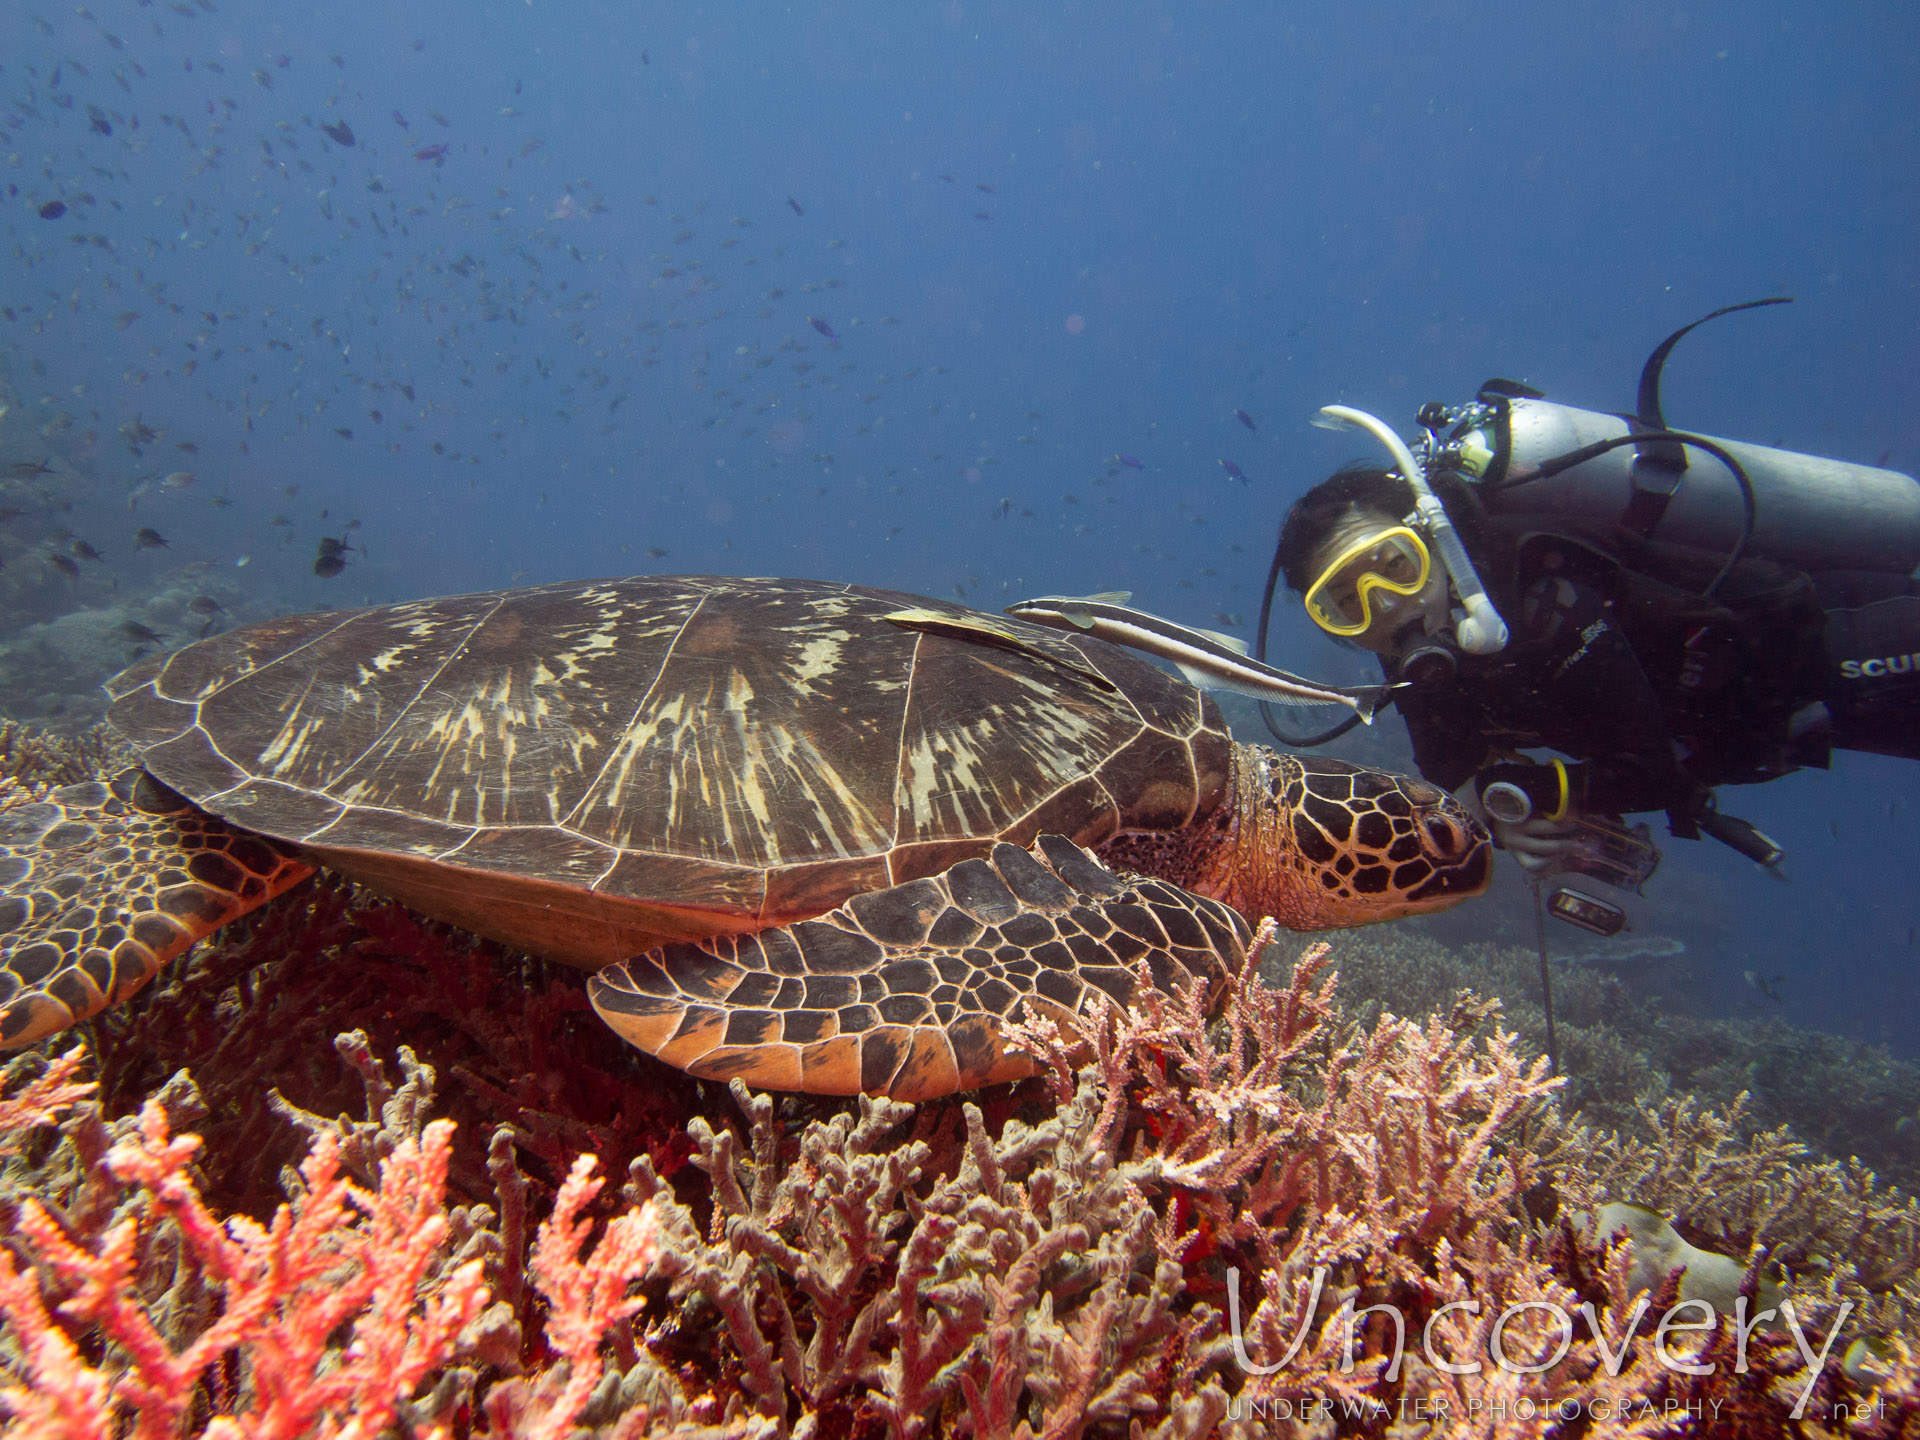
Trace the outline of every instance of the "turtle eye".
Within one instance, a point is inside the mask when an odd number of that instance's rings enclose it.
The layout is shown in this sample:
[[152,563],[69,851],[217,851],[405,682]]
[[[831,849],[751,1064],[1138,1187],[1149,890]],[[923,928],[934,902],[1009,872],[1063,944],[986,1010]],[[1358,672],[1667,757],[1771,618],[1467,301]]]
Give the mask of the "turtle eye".
[[1459,826],[1444,814],[1431,814],[1424,819],[1423,823],[1432,850],[1441,856],[1452,856],[1463,853],[1472,845],[1471,837],[1463,835]]

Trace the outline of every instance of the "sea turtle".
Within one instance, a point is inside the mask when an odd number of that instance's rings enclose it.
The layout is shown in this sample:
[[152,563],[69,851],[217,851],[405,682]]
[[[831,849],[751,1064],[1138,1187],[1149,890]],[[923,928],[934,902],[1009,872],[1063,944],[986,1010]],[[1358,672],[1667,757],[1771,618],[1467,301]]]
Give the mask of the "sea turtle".
[[901,593],[798,580],[643,577],[553,585],[265,620],[141,662],[108,683],[111,725],[138,749],[142,768],[17,803],[0,815],[0,1046],[24,1045],[122,1000],[196,940],[327,866],[437,919],[592,971],[591,1002],[621,1036],[694,1075],[781,1089],[923,1098],[1031,1073],[1029,1057],[1004,1049],[998,1021],[1027,1007],[1069,1023],[1096,994],[1127,998],[1143,955],[1158,985],[1244,961],[1250,920],[1269,914],[1299,930],[1348,926],[1445,907],[1486,887],[1492,858],[1485,832],[1438,787],[1375,770],[1236,744],[1209,698],[1112,644]]

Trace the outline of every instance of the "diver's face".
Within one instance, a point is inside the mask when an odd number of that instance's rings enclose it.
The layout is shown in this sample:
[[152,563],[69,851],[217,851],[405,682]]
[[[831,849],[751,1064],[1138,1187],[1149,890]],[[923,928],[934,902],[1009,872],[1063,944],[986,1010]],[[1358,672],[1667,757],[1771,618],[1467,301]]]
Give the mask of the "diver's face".
[[[1450,625],[1450,586],[1444,567],[1436,560],[1431,566],[1425,585],[1413,595],[1397,595],[1383,588],[1372,589],[1367,596],[1372,622],[1365,630],[1343,637],[1372,652],[1388,655],[1401,646],[1403,632],[1418,624],[1421,636],[1436,634]],[[1399,518],[1373,508],[1355,508],[1332,530],[1316,554],[1310,573],[1319,574],[1358,541],[1403,523]]]

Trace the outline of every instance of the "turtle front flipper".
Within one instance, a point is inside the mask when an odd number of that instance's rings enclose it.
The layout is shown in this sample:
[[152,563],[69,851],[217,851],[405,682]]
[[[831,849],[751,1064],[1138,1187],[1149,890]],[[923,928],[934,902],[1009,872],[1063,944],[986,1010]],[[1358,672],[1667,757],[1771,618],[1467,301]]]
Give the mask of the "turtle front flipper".
[[191,944],[311,875],[315,868],[284,844],[229,826],[135,767],[107,782],[77,784],[0,808],[0,1048],[18,1047],[54,1033],[125,999]]
[[1029,851],[1005,842],[938,875],[860,896],[820,918],[753,934],[668,945],[599,971],[588,984],[599,1015],[630,1043],[701,1078],[825,1094],[869,1093],[916,1101],[1031,1075],[1037,1064],[1005,1046],[1001,1023],[1029,1013],[1047,1015],[1069,1028],[1098,994],[1126,1004],[1142,956],[1160,989],[1197,975],[1216,989],[1244,960],[1251,933],[1233,910],[1154,879],[1122,879],[1065,837],[1047,835]]

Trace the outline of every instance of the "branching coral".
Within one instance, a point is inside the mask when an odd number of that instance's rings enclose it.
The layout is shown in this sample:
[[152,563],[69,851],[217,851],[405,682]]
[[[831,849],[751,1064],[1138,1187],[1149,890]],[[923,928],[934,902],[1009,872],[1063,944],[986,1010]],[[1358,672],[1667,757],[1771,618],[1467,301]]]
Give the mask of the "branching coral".
[[[1710,968],[1655,936],[1624,971],[1603,961],[1552,966],[1559,1056],[1567,1084],[1560,1106],[1590,1126],[1653,1138],[1642,1115],[1672,1096],[1689,1097],[1730,1115],[1738,1107],[1742,1135],[1785,1126],[1822,1161],[1860,1157],[1885,1182],[1920,1190],[1920,1068],[1856,1039],[1795,1027],[1774,1017],[1706,1018],[1690,1011],[1726,999],[1712,990]],[[1464,991],[1501,998],[1503,1018],[1531,1053],[1544,1053],[1545,1037],[1537,954],[1533,949],[1476,942],[1452,950],[1413,929],[1381,927],[1342,940],[1342,1003],[1349,1015],[1370,1023],[1380,1013],[1419,1015],[1448,1012]]]
[[1795,1278],[1804,1305],[1832,1315],[1843,1301],[1853,1306],[1860,1326],[1877,1333],[1911,1330],[1920,1320],[1920,1201],[1881,1188],[1858,1161],[1809,1163],[1806,1149],[1783,1128],[1743,1138],[1742,1100],[1722,1115],[1686,1099],[1671,1099],[1648,1112],[1634,1137],[1605,1136],[1590,1148],[1580,1174],[1568,1177],[1566,1188],[1594,1198],[1628,1198],[1675,1218],[1692,1238],[1719,1251],[1743,1256],[1757,1246]]
[[[99,1236],[76,1237],[48,1205],[30,1196],[20,1204],[13,1235],[42,1279],[0,1250],[0,1303],[25,1352],[20,1382],[0,1390],[0,1404],[40,1435],[114,1435],[130,1415],[136,1437],[177,1435],[196,1408],[212,1408],[207,1435],[376,1434],[423,1376],[451,1357],[454,1340],[486,1301],[479,1262],[437,1268],[449,1224],[441,1201],[452,1126],[439,1121],[400,1145],[381,1167],[378,1189],[362,1191],[341,1174],[336,1144],[322,1139],[301,1169],[302,1193],[263,1227],[233,1216],[223,1223],[206,1209],[189,1173],[198,1137],[172,1135],[163,1105],[153,1100],[104,1159],[107,1172],[127,1193],[122,1217]],[[162,1250],[218,1299],[216,1314],[182,1335],[169,1291],[155,1291],[154,1263]],[[244,1356],[242,1393],[231,1407],[222,1404],[213,1372]],[[108,1349],[105,1364],[88,1364],[67,1327],[96,1332]]]
[[[1717,1380],[1673,1368],[1653,1332],[1675,1295],[1635,1296],[1628,1245],[1584,1232],[1555,1202],[1560,1182],[1586,1194],[1602,1177],[1580,1169],[1593,1138],[1560,1121],[1541,1062],[1525,1060],[1483,1005],[1422,1024],[1391,1018],[1340,1039],[1326,951],[1317,948],[1277,994],[1250,976],[1230,987],[1223,1016],[1210,1027],[1199,995],[1155,996],[1086,1030],[1092,1056],[1078,1068],[1044,1022],[1024,1027],[1023,1041],[1050,1061],[1056,1110],[1036,1124],[1011,1117],[994,1133],[979,1105],[909,1112],[884,1102],[789,1133],[769,1100],[736,1089],[750,1140],[696,1121],[697,1165],[713,1177],[714,1221],[706,1231],[640,1164],[632,1191],[663,1206],[663,1256],[685,1324],[719,1340],[742,1399],[794,1433],[1070,1435],[1156,1422],[1167,1433],[1202,1433],[1258,1411],[1264,1431],[1304,1395],[1386,1423],[1414,1406],[1473,1421],[1448,1433],[1538,1434],[1548,1406],[1574,1406],[1598,1436],[1650,1433],[1688,1413],[1724,1413],[1730,1434],[1778,1434],[1811,1381],[1784,1333],[1748,1335],[1739,1354],[1715,1338],[1688,1363],[1716,1365]],[[1404,1357],[1382,1320],[1354,1339],[1351,1313],[1390,1308],[1407,1330]],[[1321,1433],[1321,1419],[1288,1421],[1270,1433]],[[1836,1366],[1820,1380],[1825,1397],[1846,1390]],[[1252,1275],[1246,1315],[1223,1325]],[[1440,1362],[1482,1356],[1470,1374]]]
[[[17,1061],[0,1087],[0,1403],[18,1434],[746,1435],[948,1437],[1375,1433],[1542,1434],[1547,1406],[1576,1405],[1584,1436],[1664,1433],[1693,1405],[1731,1435],[1782,1434],[1796,1405],[1862,1404],[1882,1434],[1920,1415],[1920,1378],[1904,1333],[1920,1216],[1857,1168],[1806,1166],[1784,1134],[1743,1138],[1742,1118],[1670,1103],[1625,1137],[1580,1130],[1561,1117],[1555,1086],[1487,1002],[1463,998],[1443,1017],[1352,1022],[1341,1011],[1328,947],[1313,946],[1278,988],[1249,973],[1228,984],[1216,1015],[1198,989],[1087,1018],[1071,1046],[1042,1020],[1016,1029],[1046,1071],[1025,1086],[918,1106],[733,1095],[703,1109],[698,1088],[596,1043],[567,984],[337,886],[283,901],[98,1034],[99,1090],[78,1055]],[[1802,1329],[1657,1339],[1654,1324],[1680,1291],[1582,1218],[1605,1199],[1639,1200],[1738,1261],[1786,1260]],[[618,1202],[599,1181],[601,1146],[629,1177]],[[688,1103],[684,1140],[663,1133],[668,1097]],[[1867,1335],[1878,1349],[1843,1374],[1838,1356]],[[1799,1342],[1836,1346],[1815,1380]]]
[[112,773],[131,761],[131,750],[104,724],[96,724],[74,735],[65,735],[9,720],[0,720],[0,780],[11,782],[23,792],[36,793],[50,788],[92,780]]
[[[479,1374],[514,1373],[523,1340],[513,1310],[492,1304],[488,1272],[503,1270],[501,1233],[487,1207],[447,1207],[445,1195],[456,1126],[425,1117],[434,1074],[404,1054],[407,1082],[396,1089],[357,1036],[342,1036],[341,1050],[361,1070],[377,1121],[310,1128],[313,1141],[284,1202],[266,1224],[209,1209],[195,1173],[200,1137],[175,1133],[169,1113],[204,1113],[184,1077],[133,1116],[109,1123],[74,1076],[82,1056],[70,1051],[0,1102],[0,1154],[9,1158],[8,1243],[0,1252],[0,1413],[11,1432],[52,1437],[174,1436],[189,1431],[215,1437],[374,1436],[402,1418],[416,1435],[448,1435]],[[633,1288],[655,1259],[652,1212],[644,1207],[613,1220],[590,1244],[594,1158],[580,1156],[523,1258],[516,1247],[515,1284],[542,1304],[545,1340],[559,1360],[531,1383],[498,1383],[487,1398],[494,1433],[553,1437],[567,1433],[597,1395],[603,1341],[641,1305]],[[20,1150],[65,1111],[65,1156],[37,1168],[38,1193],[20,1194]],[[354,1149],[373,1172],[370,1186],[354,1184],[344,1157]],[[655,1417],[690,1409],[676,1392],[650,1411]],[[650,1409],[628,1407],[643,1430]]]

